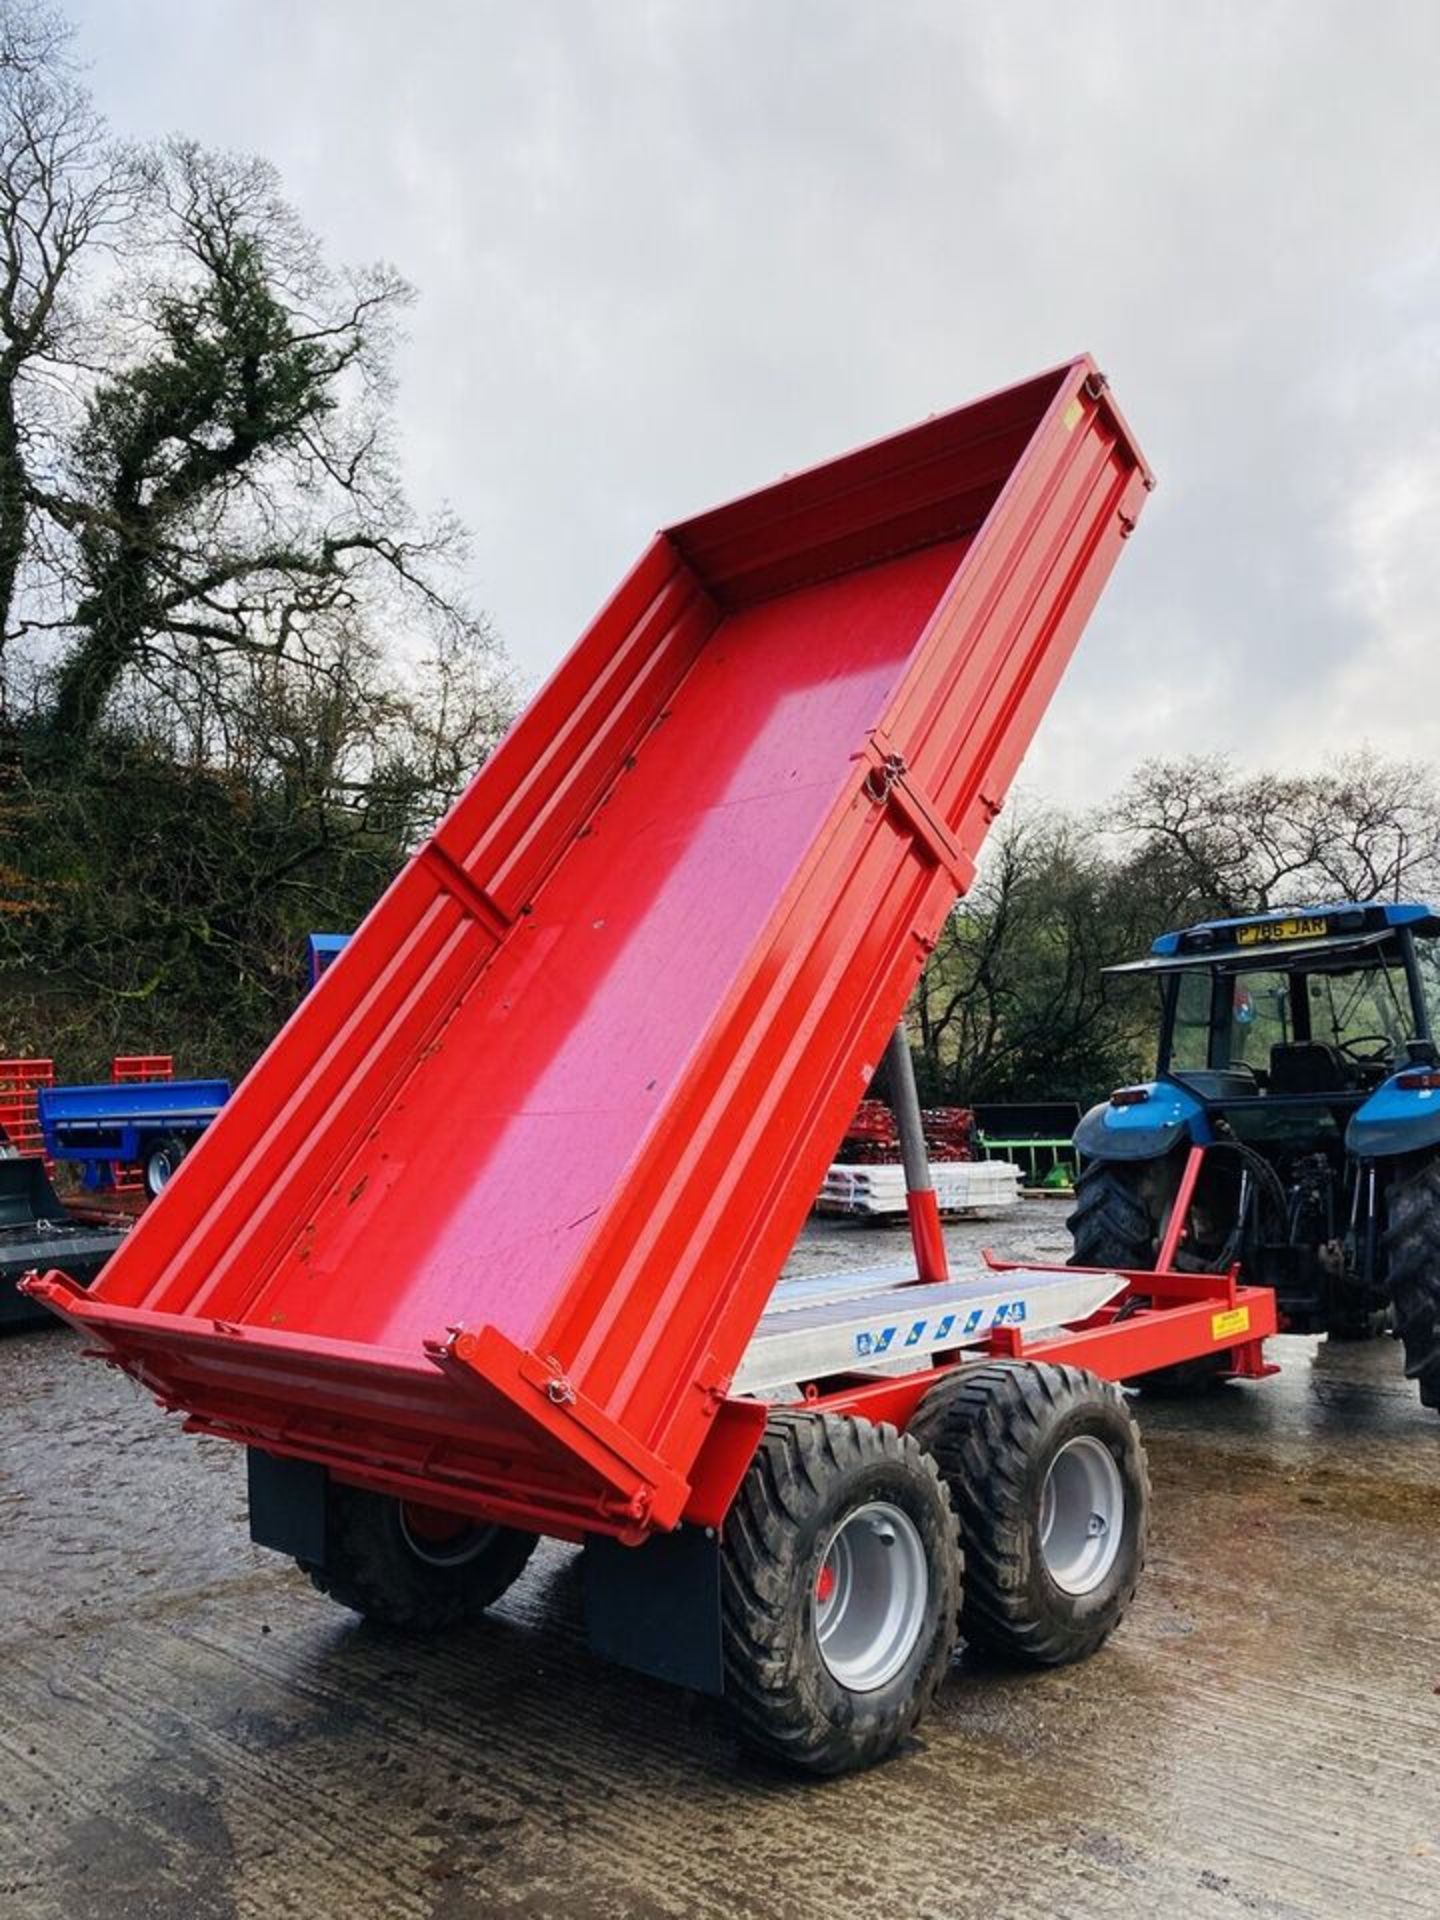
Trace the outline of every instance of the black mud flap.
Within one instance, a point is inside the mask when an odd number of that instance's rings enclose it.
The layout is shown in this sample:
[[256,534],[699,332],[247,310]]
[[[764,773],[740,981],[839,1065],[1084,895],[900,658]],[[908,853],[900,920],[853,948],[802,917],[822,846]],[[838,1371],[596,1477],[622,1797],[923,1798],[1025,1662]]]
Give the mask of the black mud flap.
[[586,1626],[590,1649],[612,1662],[670,1683],[718,1696],[723,1692],[719,1541],[711,1531],[684,1526],[670,1534],[657,1534],[640,1547],[626,1547],[607,1537],[591,1536],[585,1543],[583,1563]]
[[278,1457],[253,1447],[247,1449],[250,1534],[254,1543],[320,1569],[325,1563],[328,1478],[325,1468],[313,1462]]

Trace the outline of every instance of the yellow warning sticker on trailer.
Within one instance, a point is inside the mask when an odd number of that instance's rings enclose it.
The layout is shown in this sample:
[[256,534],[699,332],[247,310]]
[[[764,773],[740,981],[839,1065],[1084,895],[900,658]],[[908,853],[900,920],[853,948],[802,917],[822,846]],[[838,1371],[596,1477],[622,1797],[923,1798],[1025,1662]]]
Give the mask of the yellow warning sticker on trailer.
[[1250,1312],[1248,1305],[1212,1314],[1212,1338],[1216,1340],[1234,1337],[1248,1332],[1250,1325]]
[[1069,403],[1062,417],[1062,423],[1066,431],[1072,431],[1079,422],[1083,414],[1083,408],[1078,398],[1074,398]]

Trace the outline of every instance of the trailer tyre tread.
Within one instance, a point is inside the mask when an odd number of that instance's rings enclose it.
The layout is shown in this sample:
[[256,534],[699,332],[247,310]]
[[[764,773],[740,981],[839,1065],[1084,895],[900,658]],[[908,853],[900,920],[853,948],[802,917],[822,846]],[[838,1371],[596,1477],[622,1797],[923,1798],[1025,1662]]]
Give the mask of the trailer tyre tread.
[[401,1632],[420,1634],[438,1633],[474,1620],[503,1595],[523,1571],[538,1541],[535,1534],[501,1526],[476,1528],[476,1539],[467,1557],[442,1565],[419,1557],[406,1536],[398,1499],[333,1481],[328,1488],[325,1565],[297,1562],[319,1592],[376,1624]]
[[1389,1286],[1395,1313],[1396,1330],[1403,1344],[1406,1375],[1417,1383],[1422,1404],[1440,1411],[1440,1158],[1431,1158],[1391,1186],[1385,1235]]
[[[1132,1604],[1144,1566],[1150,1489],[1147,1462],[1136,1425],[1117,1387],[1073,1366],[999,1361],[961,1369],[930,1390],[908,1431],[937,1461],[960,1519],[967,1569],[961,1633],[975,1647],[1037,1666],[1056,1666],[1088,1658],[1113,1634]],[[1114,1565],[1097,1589],[1077,1597],[1064,1592],[1050,1578],[1039,1549],[1039,1511],[1045,1478],[1058,1449],[1081,1433],[1100,1438],[1115,1458],[1126,1494],[1122,1541]]]
[[[865,1767],[883,1759],[908,1737],[929,1706],[950,1665],[958,1636],[962,1567],[958,1525],[936,1464],[896,1428],[848,1415],[772,1413],[754,1460],[726,1519],[722,1557],[722,1624],[726,1700],[746,1742],[789,1765],[829,1776]],[[848,1512],[875,1499],[900,1507],[917,1527],[929,1573],[924,1618],[914,1648],[896,1677],[872,1692],[850,1692],[833,1677],[821,1654],[814,1624],[815,1585],[830,1542]]]

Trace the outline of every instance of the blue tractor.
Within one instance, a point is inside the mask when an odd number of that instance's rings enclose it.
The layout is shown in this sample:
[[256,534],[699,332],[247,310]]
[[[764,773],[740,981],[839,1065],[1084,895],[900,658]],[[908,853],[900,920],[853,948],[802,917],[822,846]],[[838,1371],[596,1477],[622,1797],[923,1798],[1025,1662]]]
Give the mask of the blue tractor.
[[1083,1166],[1071,1219],[1074,1265],[1152,1269],[1183,1191],[1187,1196],[1175,1265],[1200,1270],[1240,1265],[1245,1280],[1275,1288],[1283,1327],[1342,1339],[1366,1336],[1392,1319],[1424,1404],[1440,1410],[1440,1057],[1433,1026],[1440,995],[1440,914],[1428,905],[1342,902],[1203,923],[1156,938],[1148,957],[1108,971],[1153,976],[1161,987],[1158,1061],[1154,1080],[1118,1090],[1083,1116],[1074,1141]]

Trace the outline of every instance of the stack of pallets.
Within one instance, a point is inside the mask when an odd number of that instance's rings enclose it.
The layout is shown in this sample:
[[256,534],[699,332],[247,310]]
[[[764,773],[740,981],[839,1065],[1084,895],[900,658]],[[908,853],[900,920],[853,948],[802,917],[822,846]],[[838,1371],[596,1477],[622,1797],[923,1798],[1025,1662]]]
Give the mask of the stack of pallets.
[[[866,1217],[903,1216],[906,1212],[906,1190],[903,1168],[897,1164],[864,1164],[837,1162],[830,1166],[815,1204],[818,1212]],[[941,1214],[988,1215],[1014,1207],[1020,1198],[1020,1169],[1012,1163],[996,1161],[936,1162],[930,1168]]]

